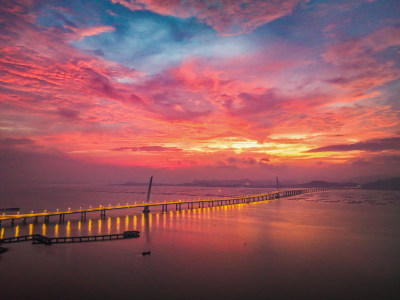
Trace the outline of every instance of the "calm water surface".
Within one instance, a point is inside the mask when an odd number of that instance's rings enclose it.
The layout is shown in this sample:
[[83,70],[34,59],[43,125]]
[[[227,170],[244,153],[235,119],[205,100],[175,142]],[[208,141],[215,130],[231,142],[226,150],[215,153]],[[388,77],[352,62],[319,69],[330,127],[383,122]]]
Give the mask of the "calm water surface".
[[[400,192],[348,190],[316,193],[260,203],[167,212],[163,214],[155,210],[146,218],[139,209],[110,212],[105,220],[99,220],[99,214],[92,214],[84,224],[77,217],[67,218],[65,224],[56,224],[57,217],[48,225],[30,224],[10,227],[4,223],[1,232],[3,237],[35,233],[51,236],[68,236],[116,233],[136,229],[141,230],[141,238],[115,241],[46,246],[27,243],[8,244],[9,251],[1,255],[0,266],[1,299],[153,299],[165,298],[172,299],[400,299]],[[146,198],[146,187],[131,187],[72,185],[3,188],[1,192],[0,207],[17,206],[24,212],[84,207],[142,201]],[[152,201],[224,197],[262,193],[265,189],[167,187],[154,187]],[[142,251],[151,250],[151,256],[141,256]]]

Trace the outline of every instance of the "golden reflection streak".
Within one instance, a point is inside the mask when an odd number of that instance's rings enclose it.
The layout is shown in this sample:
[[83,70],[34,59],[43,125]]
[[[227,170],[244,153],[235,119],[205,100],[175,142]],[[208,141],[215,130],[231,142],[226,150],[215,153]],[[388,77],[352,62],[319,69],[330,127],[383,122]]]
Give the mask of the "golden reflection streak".
[[33,224],[29,224],[29,235],[32,235],[33,233]]
[[159,220],[160,222],[159,217],[159,213],[157,213],[156,216],[156,226],[159,227]]
[[166,228],[166,218],[167,214],[164,214],[162,215],[163,219],[163,228]]
[[143,230],[144,227],[144,223],[145,225],[144,220],[144,214],[141,214],[141,227]]
[[149,228],[153,227],[152,226],[152,215],[153,214],[149,213]]
[[129,227],[129,216],[126,216],[125,219],[125,231],[127,231]]
[[15,227],[15,237],[18,237],[19,235],[19,225]]
[[111,230],[111,218],[109,217],[108,216],[107,225],[108,234],[110,234]]
[[137,230],[137,217],[135,214],[133,217],[133,226],[134,230]]
[[119,233],[120,227],[120,217],[117,217],[116,222],[116,228]]
[[88,221],[88,232],[90,233],[92,229],[92,221],[90,218]]
[[69,237],[70,235],[70,221],[67,222],[66,231],[66,236]]
[[42,227],[42,235],[44,235],[45,237],[46,233],[46,224],[43,224]]
[[79,221],[78,224],[78,230],[80,233],[81,229],[81,221]]
[[98,234],[101,234],[102,230],[102,220],[99,219],[98,222]]
[[54,233],[55,237],[58,237],[59,226],[60,225],[56,224],[54,229]]
[[4,235],[4,228],[2,228],[1,231],[0,235],[0,239],[3,239]]

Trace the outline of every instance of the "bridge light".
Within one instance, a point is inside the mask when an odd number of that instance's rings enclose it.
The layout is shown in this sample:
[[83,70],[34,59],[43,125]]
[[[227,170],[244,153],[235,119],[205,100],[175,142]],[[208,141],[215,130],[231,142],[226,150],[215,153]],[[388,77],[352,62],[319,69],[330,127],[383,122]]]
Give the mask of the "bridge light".
[[71,208],[69,206],[68,210],[70,211]]
[[32,215],[34,211],[32,209],[31,213]]
[[57,209],[57,213],[59,211],[58,207]]
[[82,210],[82,207],[80,205],[80,210]]
[[90,210],[92,208],[91,204],[90,206]]

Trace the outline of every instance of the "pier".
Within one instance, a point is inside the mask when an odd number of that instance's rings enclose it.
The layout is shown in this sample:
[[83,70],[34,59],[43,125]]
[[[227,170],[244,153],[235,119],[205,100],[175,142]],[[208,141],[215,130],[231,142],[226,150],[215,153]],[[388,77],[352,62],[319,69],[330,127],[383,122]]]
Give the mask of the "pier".
[[65,220],[65,216],[72,215],[80,215],[82,221],[85,221],[88,213],[99,213],[101,219],[105,219],[107,211],[122,209],[127,209],[142,208],[144,213],[150,212],[150,208],[161,208],[161,213],[166,213],[171,207],[178,211],[186,207],[188,209],[210,207],[258,202],[283,198],[302,194],[325,191],[332,190],[327,188],[308,188],[304,189],[299,189],[278,191],[257,195],[217,199],[195,200],[164,202],[152,203],[148,202],[140,204],[132,204],[112,206],[100,206],[96,208],[63,211],[35,213],[26,214],[2,215],[0,217],[0,227],[4,221],[8,221],[11,226],[14,226],[17,220],[23,225],[32,220],[34,223],[38,223],[40,217],[45,225],[50,222],[50,218],[57,219],[59,223],[63,223]]
[[140,237],[140,231],[126,231],[121,234],[114,234],[96,235],[86,236],[64,237],[47,237],[40,234],[27,235],[7,238],[0,240],[0,243],[15,243],[19,242],[32,241],[33,244],[42,244],[49,245],[57,243],[72,243],[89,242],[102,241],[123,239],[132,238],[136,238]]

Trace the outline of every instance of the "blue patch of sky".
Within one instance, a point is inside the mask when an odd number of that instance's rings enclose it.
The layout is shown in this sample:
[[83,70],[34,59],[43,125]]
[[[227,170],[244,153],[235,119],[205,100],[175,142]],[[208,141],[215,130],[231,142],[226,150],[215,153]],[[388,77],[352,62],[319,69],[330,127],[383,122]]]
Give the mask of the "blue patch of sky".
[[142,11],[129,12],[123,15],[119,15],[111,24],[117,29],[115,31],[88,37],[81,41],[72,43],[77,48],[88,51],[96,51],[103,54],[105,58],[148,73],[156,73],[181,62],[186,58],[192,56],[207,58],[223,57],[240,54],[246,50],[246,45],[242,37],[218,37],[212,28],[199,22],[193,18],[183,19],[166,16],[162,16],[148,12]]
[[[327,44],[331,44],[338,41],[356,37],[361,37],[369,34],[380,28],[390,25],[396,14],[396,10],[398,15],[400,6],[396,6],[393,0],[372,2],[360,1],[351,2],[343,0],[336,1],[328,0],[326,1],[311,1],[303,5],[298,5],[292,14],[287,15],[277,19],[256,29],[253,34],[253,40],[260,44],[266,44],[272,41],[284,41],[289,44],[293,44],[309,49],[311,54],[321,52],[325,49]],[[331,30],[323,31],[332,25]],[[266,36],[270,37],[267,39],[263,38]]]
[[70,25],[80,27],[98,25],[102,22],[102,15],[107,10],[111,3],[100,1],[83,1],[77,0],[65,2],[65,1],[52,0],[44,2],[40,2],[33,8],[36,15],[36,22],[41,25],[51,27],[62,27],[65,25]]
[[61,28],[65,25],[81,27],[104,25],[115,26],[115,31],[86,37],[80,41],[71,42],[74,47],[122,64],[128,67],[152,74],[159,72],[166,68],[180,63],[186,58],[194,56],[207,59],[229,57],[252,51],[251,43],[245,36],[219,37],[213,28],[193,18],[179,18],[168,16],[163,16],[147,11],[132,11],[121,5],[95,1],[78,1],[62,2],[52,1],[38,8],[37,23],[44,26],[52,27],[56,26]]

